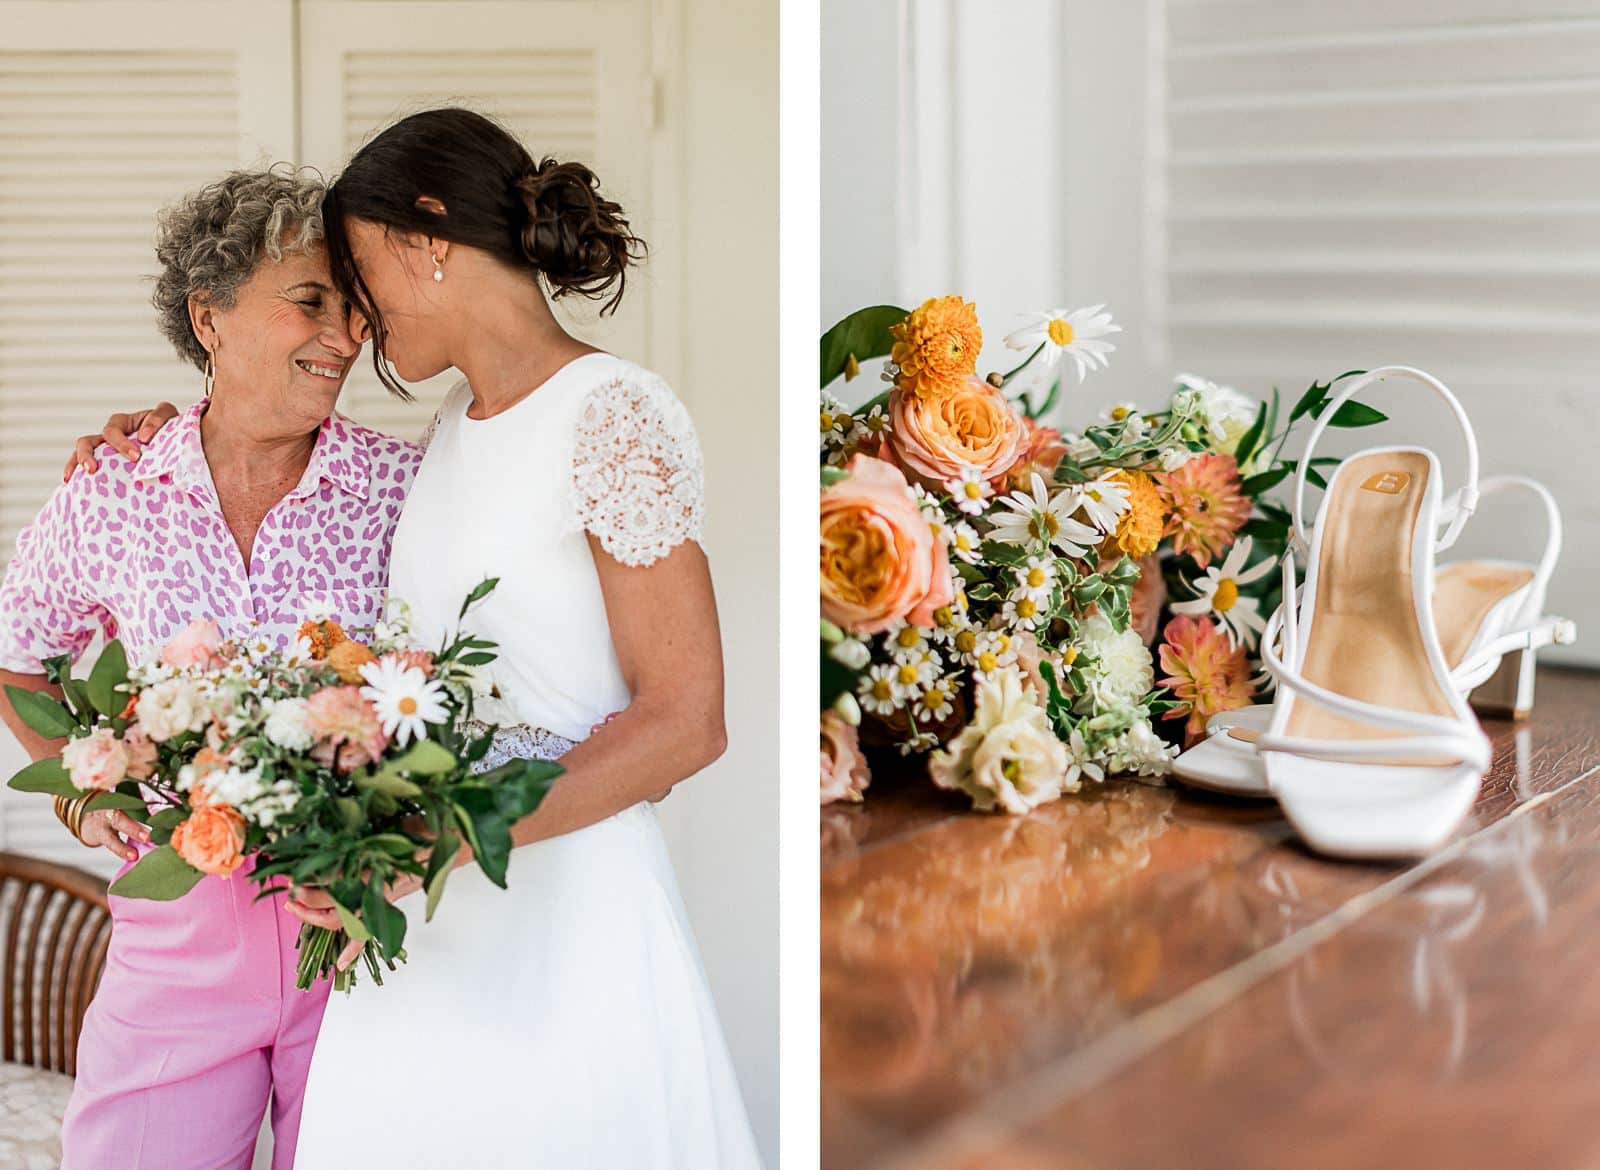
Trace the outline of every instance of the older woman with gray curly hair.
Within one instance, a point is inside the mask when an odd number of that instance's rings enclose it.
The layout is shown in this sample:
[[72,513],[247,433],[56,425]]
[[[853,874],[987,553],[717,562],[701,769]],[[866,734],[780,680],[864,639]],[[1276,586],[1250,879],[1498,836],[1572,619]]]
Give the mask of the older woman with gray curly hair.
[[[353,424],[332,409],[361,344],[350,335],[346,305],[333,286],[322,245],[322,182],[306,173],[277,169],[233,172],[163,214],[156,253],[162,266],[154,297],[163,330],[184,360],[204,374],[206,394],[133,457],[110,453],[58,489],[23,534],[0,589],[0,683],[48,691],[45,659],[80,655],[97,634],[120,637],[132,655],[148,657],[192,621],[215,620],[223,637],[288,645],[308,611],[320,610],[348,625],[370,625],[381,616],[392,532],[421,454],[414,446]],[[111,898],[114,925],[104,975],[81,1032],[76,1085],[63,1127],[64,1170],[140,1167],[187,1170],[248,1167],[264,1113],[271,1102],[276,1170],[292,1166],[308,1067],[326,999],[327,983],[306,994],[295,990],[297,922],[276,897],[254,902],[252,883],[209,876],[176,903]],[[57,808],[86,845],[104,847],[131,864],[149,845],[149,831],[122,812]],[[35,760],[57,754],[63,743],[36,736],[1,699],[0,714]]]

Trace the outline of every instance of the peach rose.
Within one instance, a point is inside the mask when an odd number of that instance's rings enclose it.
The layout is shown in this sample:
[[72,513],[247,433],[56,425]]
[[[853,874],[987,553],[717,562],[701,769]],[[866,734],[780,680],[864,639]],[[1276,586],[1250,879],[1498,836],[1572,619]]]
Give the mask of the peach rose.
[[360,672],[363,666],[376,661],[376,657],[371,650],[360,642],[348,639],[337,643],[328,650],[326,657],[326,664],[337,672],[341,680],[348,685],[362,685],[365,681]]
[[1048,685],[1044,678],[1041,666],[1048,656],[1060,679],[1060,665],[1053,657],[1045,654],[1034,633],[1030,631],[1020,631],[1012,635],[1012,644],[1016,654],[1016,661],[1025,682],[1041,708],[1047,707],[1049,696]]
[[178,668],[194,666],[204,668],[213,665],[222,642],[221,630],[213,620],[194,620],[169,641],[161,652],[160,661],[167,665]]
[[321,764],[349,770],[366,765],[381,757],[388,743],[376,710],[360,693],[361,688],[350,686],[329,688],[316,692],[306,700],[307,725],[317,742],[310,754]]
[[123,738],[123,743],[128,759],[127,776],[140,781],[148,779],[154,774],[158,760],[158,751],[156,746],[136,723],[127,729]]
[[75,786],[81,789],[111,790],[127,776],[130,760],[124,743],[108,728],[102,727],[87,736],[70,740],[62,752],[62,760],[68,771]]
[[1051,481],[1067,451],[1067,445],[1058,429],[1037,422],[1023,416],[1024,437],[1018,460],[1010,469],[1005,477],[1010,487],[1026,491],[1031,483],[1031,477],[1036,471],[1047,482]]
[[204,788],[196,787],[193,792],[191,815],[174,829],[171,841],[172,846],[186,862],[203,873],[228,877],[242,864],[245,839],[245,824],[242,816],[229,805],[211,802]]
[[840,800],[862,801],[862,791],[868,786],[870,775],[865,759],[860,750],[857,730],[830,708],[822,713],[820,733],[820,801],[824,805]]
[[820,506],[820,584],[822,617],[856,634],[878,633],[902,618],[920,625],[931,625],[933,611],[953,601],[947,552],[908,493],[910,488],[900,470],[878,459],[857,454],[847,467],[849,477],[823,491]]
[[1002,478],[1021,458],[1028,437],[1020,415],[997,388],[978,378],[970,378],[944,393],[924,398],[902,390],[891,391],[889,402],[891,422],[889,442],[898,461],[927,486],[936,488],[964,474],[966,468],[974,468],[982,479],[992,481]]

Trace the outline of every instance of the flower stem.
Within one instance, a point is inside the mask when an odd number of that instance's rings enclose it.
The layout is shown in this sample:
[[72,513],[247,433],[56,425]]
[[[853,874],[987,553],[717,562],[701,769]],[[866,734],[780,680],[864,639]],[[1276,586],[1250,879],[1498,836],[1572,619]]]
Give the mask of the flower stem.
[[1009,382],[1035,360],[1043,350],[1046,343],[1041,341],[1038,346],[1017,366],[1001,377],[1001,387]]

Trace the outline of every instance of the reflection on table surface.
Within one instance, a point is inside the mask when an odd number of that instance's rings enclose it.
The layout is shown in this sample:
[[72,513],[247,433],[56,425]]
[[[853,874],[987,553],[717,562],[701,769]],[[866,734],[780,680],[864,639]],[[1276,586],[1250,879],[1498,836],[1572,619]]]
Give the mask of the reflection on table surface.
[[[971,814],[927,784],[902,779],[870,790],[865,805],[823,809],[821,922],[823,1166],[828,1170],[864,1167],[1207,1166],[1352,1166],[1600,1165],[1600,1133],[1562,1112],[1600,1101],[1600,1056],[1589,1056],[1600,1015],[1600,946],[1588,941],[1600,897],[1600,765],[1600,676],[1552,671],[1541,679],[1540,705],[1528,723],[1487,722],[1497,753],[1471,821],[1444,852],[1414,867],[1327,861],[1304,851],[1274,806],[1122,781],[1018,819]],[[1548,1116],[1555,1130],[1531,1132],[1524,1120]]]

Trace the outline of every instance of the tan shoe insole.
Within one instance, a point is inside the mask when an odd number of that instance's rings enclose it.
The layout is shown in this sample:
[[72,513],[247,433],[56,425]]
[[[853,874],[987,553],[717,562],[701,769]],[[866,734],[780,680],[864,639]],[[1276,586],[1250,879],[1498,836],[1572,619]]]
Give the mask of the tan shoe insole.
[[[1413,596],[1413,541],[1430,469],[1428,458],[1419,451],[1384,451],[1356,457],[1344,465],[1322,507],[1321,555],[1317,564],[1318,583],[1301,673],[1308,681],[1327,690],[1377,706],[1453,719],[1456,709],[1429,662]],[[1309,700],[1293,704],[1284,734],[1290,737],[1334,741],[1392,738],[1404,734],[1340,716]],[[1423,761],[1412,759],[1379,763],[1454,763],[1443,759]]]
[[[1535,574],[1530,567],[1500,565],[1486,562],[1468,561],[1442,566],[1437,575],[1434,596],[1435,620],[1447,664],[1453,669],[1459,666],[1488,613],[1500,602],[1530,582]],[[1248,743],[1254,743],[1263,733],[1252,728],[1234,727],[1226,731],[1231,738]]]

